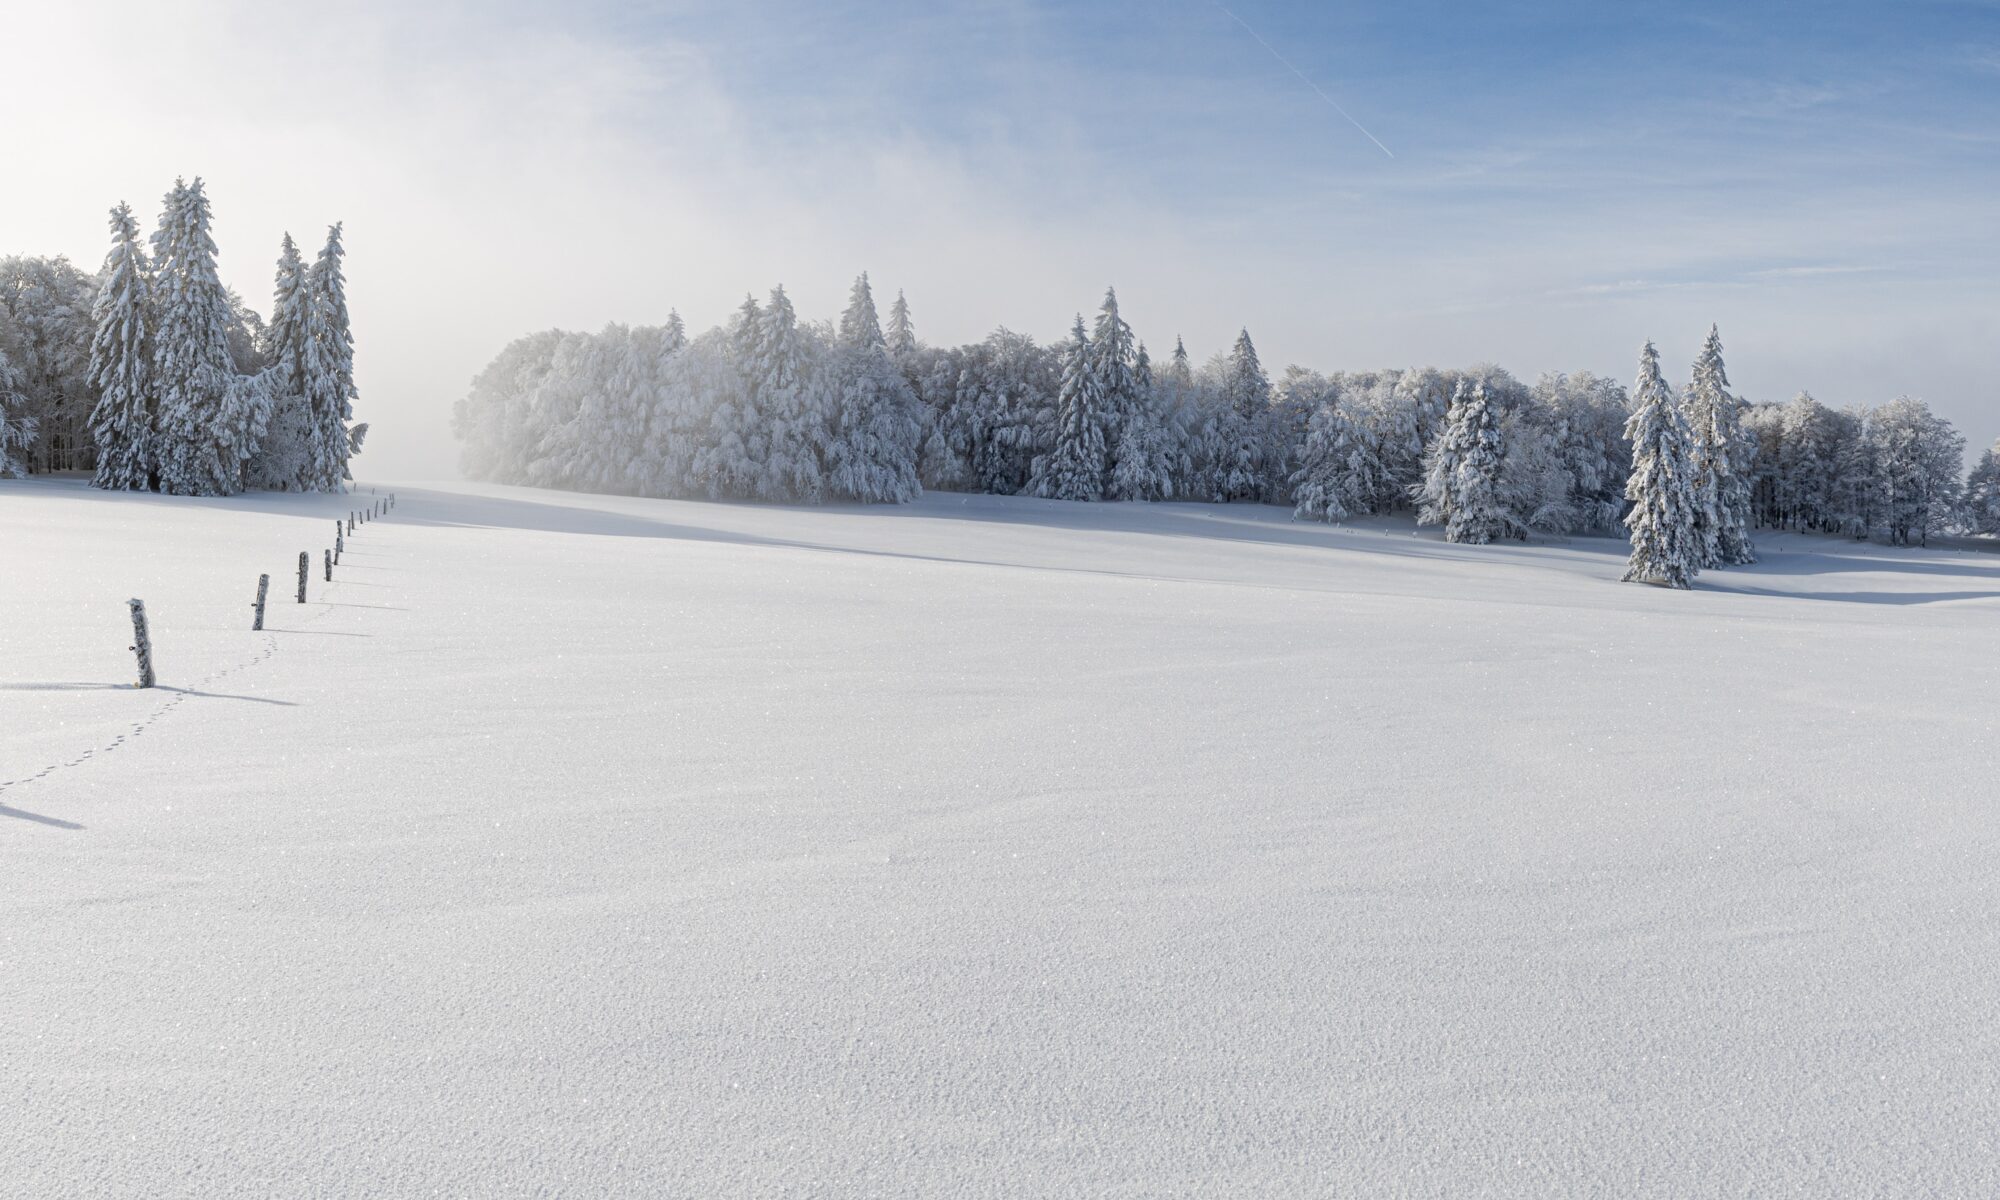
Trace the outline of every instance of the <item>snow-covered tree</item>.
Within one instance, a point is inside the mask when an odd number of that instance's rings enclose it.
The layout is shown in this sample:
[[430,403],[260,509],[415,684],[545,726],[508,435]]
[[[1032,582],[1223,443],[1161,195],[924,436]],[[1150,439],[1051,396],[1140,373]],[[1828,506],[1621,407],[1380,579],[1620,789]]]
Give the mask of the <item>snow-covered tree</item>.
[[1421,524],[1443,524],[1447,542],[1485,544],[1514,531],[1500,489],[1505,450],[1501,432],[1491,407],[1485,384],[1458,382],[1443,430],[1426,453],[1424,477],[1415,490]]
[[1624,521],[1631,534],[1631,553],[1623,581],[1655,583],[1686,589],[1700,570],[1704,554],[1698,525],[1698,466],[1686,416],[1660,372],[1657,352],[1650,341],[1642,348],[1639,373],[1632,392],[1634,407],[1625,431],[1634,455],[1626,493],[1633,506]]
[[308,331],[317,351],[303,390],[315,432],[314,468],[308,484],[318,491],[340,491],[351,477],[348,461],[359,449],[359,437],[366,425],[350,428],[356,391],[353,374],[354,350],[341,261],[344,256],[342,224],[330,225],[326,240],[307,277],[312,299]]
[[1749,536],[1750,496],[1746,475],[1753,450],[1743,434],[1740,417],[1741,401],[1729,393],[1718,329],[1713,324],[1694,368],[1692,383],[1683,399],[1684,413],[1691,431],[1698,473],[1697,497],[1704,567],[1755,563],[1756,559]]
[[26,456],[36,434],[35,420],[27,414],[27,400],[21,389],[21,372],[13,364],[4,349],[0,349],[0,478],[21,477],[29,472]]
[[891,309],[889,325],[885,336],[886,348],[893,357],[900,358],[915,352],[919,345],[911,318],[910,309],[900,288]]
[[1928,537],[1951,527],[1957,511],[1965,442],[1948,422],[1934,414],[1921,400],[1903,396],[1873,412],[1869,435],[1875,443],[1880,480],[1884,527],[1894,545],[1927,544]]
[[156,484],[151,373],[151,268],[129,205],[122,203],[111,210],[112,245],[100,274],[101,283],[94,311],[95,327],[91,350],[91,381],[100,394],[91,425],[98,456],[93,486],[116,490],[149,490]]
[[917,413],[917,401],[887,351],[865,272],[854,283],[828,366],[832,379],[824,458],[825,482],[833,495],[865,502],[909,502],[921,493],[916,467],[923,429]]
[[1968,476],[1965,492],[1965,507],[1967,526],[1975,533],[2000,536],[2000,440],[1996,440],[1992,447],[1988,448]]
[[1338,523],[1355,514],[1368,511],[1373,499],[1372,490],[1374,457],[1354,423],[1348,419],[1338,403],[1328,398],[1311,413],[1300,465],[1290,478],[1295,517]]
[[1108,489],[1114,498],[1143,501],[1167,500],[1174,495],[1183,471],[1187,433],[1174,408],[1169,406],[1155,379],[1146,347],[1140,342],[1135,353],[1133,375],[1135,403],[1119,426],[1117,442],[1111,449],[1112,466]]
[[1026,490],[1029,494],[1050,499],[1093,501],[1102,498],[1106,451],[1097,371],[1093,369],[1090,341],[1079,313],[1069,341],[1063,348],[1062,380],[1058,400],[1054,441],[1050,451],[1036,460]]
[[1265,442],[1272,391],[1268,375],[1264,372],[1247,329],[1242,329],[1227,359],[1220,386],[1220,407],[1208,433],[1214,470],[1213,497],[1217,502],[1263,499],[1267,488]]
[[37,428],[27,458],[29,471],[64,471],[93,467],[96,447],[89,424],[98,397],[90,381],[90,347],[94,331],[93,312],[98,282],[62,257],[48,258],[15,256],[0,259],[0,351],[6,352],[18,372],[24,415]]
[[174,494],[229,495],[242,489],[242,465],[254,449],[255,425],[254,397],[238,383],[227,340],[232,308],[216,270],[208,202],[200,178],[189,184],[178,182],[168,196],[154,239],[155,298],[157,318],[152,376],[156,399],[157,456],[161,490]]
[[272,373],[267,385],[272,413],[266,434],[245,469],[247,487],[288,491],[312,490],[322,485],[321,424],[315,420],[307,391],[321,375],[319,339],[314,337],[313,307],[316,301],[308,271],[290,234],[285,233],[275,274],[272,317],[264,332],[262,351]]

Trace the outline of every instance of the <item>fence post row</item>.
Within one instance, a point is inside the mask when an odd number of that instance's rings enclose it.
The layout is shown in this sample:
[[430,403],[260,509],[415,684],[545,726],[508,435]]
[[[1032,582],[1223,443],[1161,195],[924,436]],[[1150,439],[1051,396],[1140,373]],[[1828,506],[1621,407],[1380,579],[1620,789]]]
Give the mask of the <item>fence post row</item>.
[[130,647],[136,654],[139,678],[136,686],[143,689],[154,687],[156,682],[152,659],[152,653],[144,604],[141,599],[133,598],[128,601],[134,632],[134,644]]

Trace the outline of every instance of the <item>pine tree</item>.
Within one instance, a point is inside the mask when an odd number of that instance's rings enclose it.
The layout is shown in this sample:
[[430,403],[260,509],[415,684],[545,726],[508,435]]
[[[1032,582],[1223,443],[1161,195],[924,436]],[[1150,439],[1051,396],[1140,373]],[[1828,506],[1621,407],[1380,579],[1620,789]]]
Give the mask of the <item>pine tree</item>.
[[1685,416],[1660,372],[1657,352],[1650,341],[1642,348],[1639,374],[1633,389],[1634,408],[1625,429],[1634,456],[1625,494],[1633,506],[1624,521],[1631,534],[1631,555],[1622,581],[1657,583],[1685,590],[1701,568],[1702,549],[1698,527],[1697,466]]
[[658,348],[660,354],[664,356],[674,354],[685,348],[688,343],[684,322],[677,310],[670,310],[667,321],[662,327]]
[[851,287],[849,303],[841,318],[839,336],[843,345],[858,348],[863,347],[884,348],[886,344],[878,318],[867,274],[864,270]]
[[338,492],[350,478],[349,459],[358,447],[357,436],[366,426],[350,431],[353,399],[358,398],[353,377],[353,341],[344,290],[342,224],[330,225],[326,241],[308,276],[308,285],[312,295],[309,332],[316,350],[315,367],[304,390],[314,432],[314,466],[309,485],[317,490]]
[[1443,523],[1448,543],[1486,544],[1512,531],[1501,489],[1501,476],[1504,464],[1504,446],[1483,381],[1470,384],[1460,380],[1444,428],[1426,456],[1424,479],[1417,491],[1420,523]]
[[248,398],[237,384],[228,344],[229,302],[216,270],[208,203],[199,178],[191,185],[179,182],[169,195],[154,240],[155,290],[158,318],[154,350],[153,378],[157,405],[158,460],[161,491],[189,495],[229,495],[241,490],[243,462],[255,447],[248,444],[252,428],[243,404]]
[[1683,401],[1684,413],[1691,431],[1698,474],[1696,487],[1703,567],[1747,564],[1757,562],[1748,532],[1751,515],[1747,477],[1752,451],[1741,425],[1741,401],[1729,393],[1718,329],[1713,324],[1695,365],[1692,383]]
[[92,417],[92,432],[97,448],[96,487],[115,490],[150,490],[157,483],[151,379],[151,270],[129,205],[122,203],[111,211],[112,245],[101,272],[102,282],[94,309],[95,328],[91,346],[91,383],[100,396]]
[[1106,456],[1097,375],[1092,366],[1090,342],[1079,313],[1070,339],[1063,349],[1063,372],[1056,413],[1056,429],[1052,450],[1035,460],[1033,472],[1025,490],[1028,494],[1050,499],[1093,501],[1101,499]]
[[916,351],[920,347],[914,331],[909,307],[900,288],[891,309],[889,326],[886,335],[886,347],[891,356],[899,359]]

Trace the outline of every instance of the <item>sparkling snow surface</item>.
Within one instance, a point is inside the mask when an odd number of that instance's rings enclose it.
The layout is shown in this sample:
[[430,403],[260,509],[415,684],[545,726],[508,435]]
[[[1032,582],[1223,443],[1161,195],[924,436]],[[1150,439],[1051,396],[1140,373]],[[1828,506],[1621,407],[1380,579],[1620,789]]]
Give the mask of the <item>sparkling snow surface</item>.
[[[1613,542],[1454,548],[1398,523],[1301,527],[1275,508],[1105,505],[934,495],[907,509],[806,511],[574,496],[503,488],[403,489],[400,510],[361,529],[329,589],[319,553],[356,497],[113,498],[71,482],[0,482],[0,1196],[1995,1195],[2000,1174],[2000,556],[1765,536],[1763,565],[1703,575],[1692,594],[1620,584]],[[150,606],[161,689],[133,692],[127,596]],[[248,631],[256,573],[273,574],[268,633]],[[311,603],[292,602],[297,552],[312,552]]]

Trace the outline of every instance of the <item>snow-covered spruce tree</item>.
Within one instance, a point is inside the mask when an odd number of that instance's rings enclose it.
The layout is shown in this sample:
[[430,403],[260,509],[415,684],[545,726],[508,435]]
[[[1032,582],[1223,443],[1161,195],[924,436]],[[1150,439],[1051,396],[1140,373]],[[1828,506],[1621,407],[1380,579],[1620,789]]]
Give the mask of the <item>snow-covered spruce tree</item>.
[[157,319],[152,376],[156,400],[157,454],[161,491],[186,495],[229,495],[241,490],[243,461],[255,447],[246,445],[251,425],[240,408],[246,397],[237,385],[228,343],[230,306],[216,270],[208,204],[200,178],[190,185],[179,181],[168,196],[154,240],[155,296]]
[[910,309],[901,289],[892,305],[889,324],[885,336],[886,348],[891,355],[898,358],[914,353],[919,347],[911,317]]
[[1271,400],[1271,387],[1246,328],[1242,330],[1227,358],[1219,399],[1221,406],[1211,440],[1215,459],[1214,501],[1263,500],[1268,484],[1265,473],[1265,424]]
[[691,465],[691,477],[710,498],[748,498],[757,495],[766,439],[756,405],[763,312],[753,295],[748,295],[716,339],[714,351],[726,357],[727,369],[707,372],[703,378],[686,381],[699,390],[691,403],[707,415],[707,426]]
[[831,406],[823,455],[825,480],[832,495],[867,502],[907,503],[922,493],[916,469],[922,430],[915,398],[887,351],[865,272],[854,283],[831,356]]
[[151,379],[151,270],[129,205],[121,203],[111,211],[112,245],[100,274],[102,281],[94,311],[95,328],[91,348],[91,382],[100,394],[92,419],[92,433],[98,452],[93,486],[114,490],[149,490],[156,485]]
[[1504,445],[1482,381],[1469,385],[1460,380],[1442,432],[1426,453],[1424,478],[1415,491],[1419,523],[1443,525],[1447,542],[1486,544],[1512,531],[1500,490]]
[[1996,440],[1992,447],[1988,448],[1968,476],[1965,492],[1965,511],[1968,528],[1975,533],[2000,537],[2000,440]]
[[1109,486],[1112,497],[1140,501],[1169,500],[1175,493],[1182,467],[1186,433],[1178,419],[1178,413],[1167,405],[1155,379],[1145,344],[1139,343],[1134,360],[1133,378],[1137,401],[1133,411],[1121,427],[1117,443],[1112,450],[1113,465]]
[[1639,373],[1633,389],[1634,407],[1625,431],[1634,453],[1626,494],[1633,506],[1624,520],[1631,534],[1631,554],[1622,581],[1655,583],[1685,590],[1701,568],[1702,550],[1697,524],[1696,465],[1686,417],[1660,372],[1657,352],[1650,341],[1642,348]]
[[271,413],[265,436],[245,468],[245,484],[257,490],[312,491],[319,485],[322,458],[320,447],[321,430],[308,403],[307,389],[320,373],[312,310],[315,300],[307,269],[290,234],[285,233],[275,274],[272,317],[265,329],[263,351],[271,373],[268,384]]
[[1133,452],[1142,455],[1144,409],[1136,381],[1136,340],[1131,329],[1119,314],[1115,290],[1108,287],[1088,341],[1087,364],[1098,400],[1105,450],[1105,490],[1109,499],[1131,499],[1110,486],[1117,473],[1117,452],[1129,432],[1134,435]]
[[759,437],[753,445],[753,499],[812,504],[820,501],[823,485],[816,452],[825,422],[824,380],[815,360],[817,349],[809,332],[800,326],[782,286],[774,287],[761,314],[752,382]]
[[349,459],[357,451],[365,425],[350,429],[353,401],[357,396],[353,375],[353,344],[341,262],[344,255],[342,223],[336,223],[328,228],[327,239],[309,273],[308,283],[313,299],[311,333],[317,349],[315,368],[304,389],[315,432],[315,465],[310,484],[317,491],[340,491],[350,478]]
[[1729,393],[1718,329],[1713,324],[1694,368],[1692,383],[1684,398],[1684,412],[1693,438],[1698,474],[1697,488],[1704,567],[1747,564],[1757,562],[1748,532],[1751,515],[1747,473],[1753,451],[1741,429],[1741,401]]
[[454,404],[452,424],[454,434],[462,443],[460,467],[469,479],[512,483],[522,481],[522,449],[529,439],[533,394],[550,367],[563,333],[551,330],[514,339],[474,378],[469,392]]
[[1069,342],[1063,348],[1063,375],[1058,399],[1054,443],[1048,453],[1036,459],[1026,493],[1043,498],[1080,501],[1101,500],[1106,456],[1097,376],[1092,366],[1089,339],[1078,313]]

